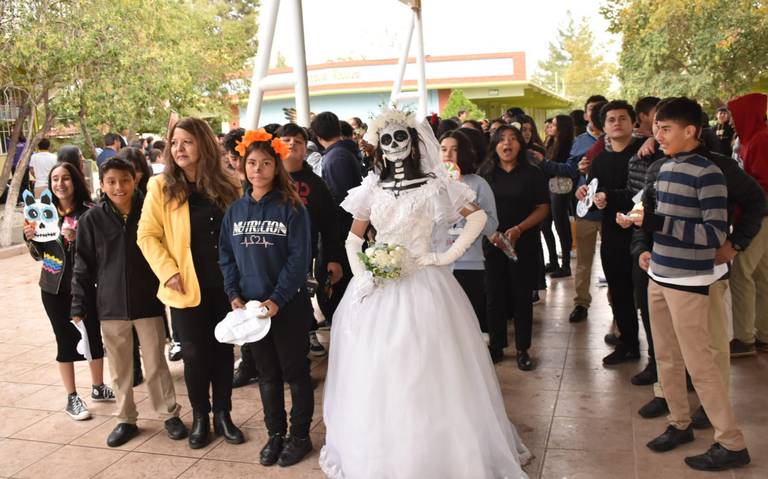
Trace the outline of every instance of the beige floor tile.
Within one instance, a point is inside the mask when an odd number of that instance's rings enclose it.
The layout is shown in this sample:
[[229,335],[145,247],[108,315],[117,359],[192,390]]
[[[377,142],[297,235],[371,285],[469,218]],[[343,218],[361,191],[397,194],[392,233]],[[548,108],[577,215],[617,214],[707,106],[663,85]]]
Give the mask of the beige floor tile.
[[[13,404],[21,399],[26,398],[35,393],[43,389],[46,386],[40,385],[19,383],[7,382],[0,382],[0,406],[12,406]],[[60,407],[63,408],[64,404]]]
[[8,360],[0,362],[0,381],[13,381],[16,377],[36,368],[37,365],[26,361],[12,360]]
[[[30,351],[36,349],[32,346],[17,344],[10,342],[0,344],[0,361],[6,361]],[[27,360],[27,356],[32,356],[30,355],[25,355],[23,359]]]
[[548,448],[563,449],[572,449],[592,452],[597,451],[633,451],[633,437],[632,422],[628,420],[623,420],[595,418],[569,418],[554,416],[548,443]]
[[11,439],[5,439],[0,441],[0,477],[9,477],[52,453],[61,446],[54,444]]
[[593,370],[579,369],[564,369],[562,373],[563,377],[560,391],[593,392],[604,391],[620,393],[630,393],[630,388],[633,387],[629,381],[630,374],[626,371],[617,369],[597,369]]
[[507,413],[510,417],[519,418],[523,418],[532,415],[541,415],[552,416],[554,411],[558,393],[556,391],[533,389],[519,389],[507,388],[504,384],[502,387],[502,395]]
[[90,420],[78,421],[71,419],[65,412],[58,412],[49,415],[28,427],[12,435],[13,438],[55,443],[62,444],[67,444],[71,442],[82,435],[87,434],[108,420],[110,418],[103,416],[92,416]]
[[529,478],[533,479],[538,478],[541,472],[541,466],[542,466],[545,453],[545,449],[543,447],[539,448],[531,447],[529,445],[529,450],[534,456],[527,464],[523,466],[523,470],[528,474]]
[[518,369],[513,356],[508,359],[496,365],[496,372],[500,383],[505,387],[520,389],[531,389],[556,391],[560,388],[560,383],[563,372],[562,369],[554,368],[537,368],[531,371],[522,371]]
[[565,361],[567,350],[562,348],[534,347],[529,350],[529,355],[537,368],[562,368]]
[[66,445],[27,468],[16,474],[16,477],[24,479],[28,478],[65,479],[71,479],[90,478],[105,469],[125,455],[127,452]]
[[[51,411],[63,411],[67,403],[67,392],[63,386],[55,385],[48,386],[30,385],[35,387],[34,392],[18,396],[11,406],[32,409],[37,409]],[[78,390],[81,396],[85,399],[88,404],[88,396],[89,390]]]
[[0,422],[0,437],[8,437],[22,430],[39,421],[52,413],[47,411],[31,410],[7,407],[0,407],[0,418],[3,418]]
[[590,451],[588,455],[582,451],[551,449],[546,452],[542,468],[541,479],[629,479],[634,477],[634,459],[632,451]]
[[555,411],[555,416],[586,418],[632,419],[631,402],[631,395],[622,393],[605,392],[589,392],[561,391],[559,394]]
[[[188,440],[171,440],[162,430],[144,442],[134,450],[137,452],[141,452],[195,458],[200,458],[216,447],[222,440],[220,437],[214,436],[211,430],[211,443],[204,448],[198,449],[192,449],[189,447]],[[191,420],[183,420],[189,429],[191,427]]]
[[192,466],[198,460],[191,458],[180,457],[154,454],[150,454],[131,452],[95,476],[96,479],[172,479],[177,477]]
[[32,369],[20,374],[16,375],[13,379],[14,382],[49,385],[61,385],[61,378],[56,361],[50,361],[43,364],[37,365]]

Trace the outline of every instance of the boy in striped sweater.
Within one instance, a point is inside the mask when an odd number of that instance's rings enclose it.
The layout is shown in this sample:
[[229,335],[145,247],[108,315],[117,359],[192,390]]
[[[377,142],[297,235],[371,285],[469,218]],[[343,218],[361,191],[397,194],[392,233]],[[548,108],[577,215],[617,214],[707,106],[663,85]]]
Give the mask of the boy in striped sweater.
[[669,408],[669,425],[664,433],[647,444],[650,449],[657,452],[667,451],[694,439],[685,378],[685,368],[689,371],[697,392],[715,430],[715,443],[706,453],[685,458],[686,465],[699,470],[722,470],[745,465],[750,462],[743,435],[737,425],[727,389],[715,364],[713,351],[708,347],[709,337],[707,314],[709,306],[709,286],[727,271],[727,264],[715,265],[715,252],[724,242],[728,233],[727,212],[727,190],[724,176],[719,168],[707,158],[696,153],[702,110],[696,102],[683,97],[666,100],[655,114],[658,128],[656,138],[668,159],[661,168],[656,183],[656,207],[652,218],[654,243],[652,253],[645,252],[639,256],[640,267],[647,269],[650,279],[648,294],[651,326],[659,377]]

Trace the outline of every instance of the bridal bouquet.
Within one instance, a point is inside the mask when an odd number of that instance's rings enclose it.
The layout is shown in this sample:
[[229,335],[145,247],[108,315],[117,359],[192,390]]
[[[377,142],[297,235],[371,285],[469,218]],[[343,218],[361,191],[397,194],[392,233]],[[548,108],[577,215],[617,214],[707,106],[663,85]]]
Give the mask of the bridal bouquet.
[[374,243],[362,252],[358,253],[358,256],[368,272],[370,272],[374,279],[396,279],[400,278],[404,259],[405,259],[405,249],[398,245],[392,245],[385,243]]

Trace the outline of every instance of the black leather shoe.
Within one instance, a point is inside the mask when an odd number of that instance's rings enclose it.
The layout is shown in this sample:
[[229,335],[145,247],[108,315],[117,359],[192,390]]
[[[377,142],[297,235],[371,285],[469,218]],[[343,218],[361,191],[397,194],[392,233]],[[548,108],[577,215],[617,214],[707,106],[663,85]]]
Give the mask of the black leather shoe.
[[189,434],[189,446],[193,449],[197,449],[205,447],[210,441],[209,435],[210,431],[209,414],[193,411],[193,422],[191,431]]
[[664,433],[647,443],[647,447],[653,451],[658,452],[665,452],[673,449],[680,445],[690,442],[694,440],[693,430],[691,426],[684,430],[680,430],[671,425],[669,425]]
[[609,345],[614,346],[618,346],[622,344],[620,339],[616,334],[612,333],[609,333],[604,336],[604,342]]
[[752,461],[746,448],[739,451],[731,451],[725,448],[718,443],[714,443],[706,453],[700,455],[687,457],[685,459],[685,463],[690,467],[697,470],[708,471],[719,471],[747,465]]
[[216,435],[223,436],[225,441],[230,444],[240,444],[246,441],[241,430],[232,422],[230,414],[228,411],[218,411],[214,413],[213,420],[214,432]]
[[504,358],[504,354],[503,349],[489,348],[489,352],[493,363],[495,364],[501,362]]
[[705,411],[701,405],[694,411],[691,417],[691,424],[694,429],[707,429],[713,427]]
[[293,436],[289,436],[286,440],[277,462],[280,467],[287,467],[298,463],[308,454],[312,451],[313,447],[312,443],[309,437],[301,438]]
[[527,352],[528,351],[520,351],[517,355],[517,364],[519,369],[523,371],[529,371],[533,369],[533,364]]
[[638,350],[633,350],[626,347],[622,345],[618,345],[612,353],[608,355],[603,358],[603,365],[615,365],[631,361],[636,361],[640,359],[640,354]]
[[588,310],[586,307],[576,305],[569,317],[569,322],[574,323],[582,322],[588,318]]
[[276,433],[278,434],[270,435],[268,440],[264,447],[261,449],[260,456],[260,464],[264,466],[270,466],[277,463],[283,449],[284,439],[282,434]]
[[544,272],[547,274],[555,272],[559,270],[559,265],[556,263],[550,263],[552,262],[545,264]]
[[572,273],[570,267],[563,267],[558,270],[550,274],[550,278],[554,278],[554,279],[570,277]]
[[135,424],[119,423],[108,436],[107,441],[107,445],[110,447],[120,447],[138,434],[138,429]]
[[638,414],[642,417],[647,419],[659,417],[669,413],[668,405],[665,399],[666,398],[654,397],[651,401],[643,406],[638,410]]
[[188,435],[188,430],[184,423],[177,417],[174,417],[164,421],[164,425],[167,432],[169,438],[173,440],[180,440],[186,438]]
[[652,358],[648,363],[646,367],[640,372],[631,377],[631,384],[640,386],[641,385],[651,385],[655,383],[658,379],[655,362]]
[[232,388],[239,388],[258,381],[258,373],[248,368],[241,365],[236,368],[233,375],[233,381]]

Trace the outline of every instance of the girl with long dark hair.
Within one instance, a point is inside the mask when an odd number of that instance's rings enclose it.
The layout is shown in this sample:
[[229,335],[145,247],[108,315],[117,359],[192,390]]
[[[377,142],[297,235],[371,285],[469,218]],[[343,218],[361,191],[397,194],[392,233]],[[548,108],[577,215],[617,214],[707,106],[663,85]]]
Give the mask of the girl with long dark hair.
[[[24,234],[30,253],[34,259],[43,263],[40,282],[42,301],[56,337],[58,367],[62,382],[68,395],[65,411],[74,420],[88,419],[90,414],[85,403],[77,393],[75,383],[74,362],[84,360],[90,356],[89,364],[93,387],[91,393],[91,401],[115,401],[112,389],[103,384],[103,363],[104,351],[100,331],[100,326],[95,305],[91,305],[83,322],[86,329],[90,351],[78,352],[77,347],[81,334],[71,322],[70,310],[72,301],[71,286],[76,248],[75,244],[77,223],[81,215],[92,207],[90,192],[79,169],[71,163],[58,162],[50,171],[48,182],[53,197],[42,196],[40,202],[44,205],[49,204],[57,209],[59,236],[53,241],[35,241],[37,223],[45,224],[46,213],[39,215],[40,220],[33,222],[25,221]],[[30,206],[36,200],[25,195],[25,205]]]
[[[552,272],[551,277],[556,278],[567,277],[571,275],[570,260],[570,254],[572,246],[572,234],[570,222],[570,213],[572,201],[573,183],[572,179],[568,177],[553,177],[550,182],[551,219],[554,224],[560,242],[562,257],[562,262],[559,268]],[[553,121],[552,131],[554,139],[547,150],[545,156],[547,160],[562,164],[567,162],[574,139],[574,125],[573,118],[568,115],[557,115]],[[550,264],[557,266],[557,255],[552,256],[550,250]]]

